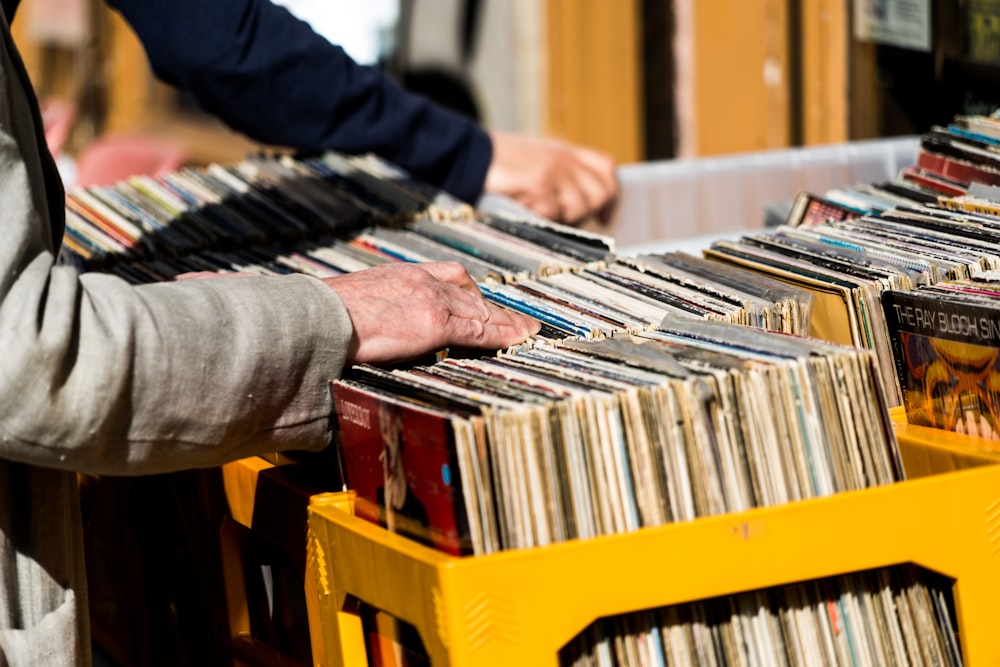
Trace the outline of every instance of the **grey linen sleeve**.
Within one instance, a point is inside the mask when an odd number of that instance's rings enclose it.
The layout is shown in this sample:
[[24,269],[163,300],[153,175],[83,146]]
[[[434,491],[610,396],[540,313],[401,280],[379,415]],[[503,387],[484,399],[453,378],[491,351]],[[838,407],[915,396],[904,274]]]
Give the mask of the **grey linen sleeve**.
[[0,458],[51,467],[97,473],[142,474],[213,465],[239,457],[289,448],[317,449],[329,443],[332,407],[328,381],[340,374],[353,330],[340,298],[320,281],[303,276],[202,279],[134,287],[111,275],[80,274],[69,267],[55,265],[54,225],[46,202],[36,128],[38,116],[5,28],[0,56],[0,399]]

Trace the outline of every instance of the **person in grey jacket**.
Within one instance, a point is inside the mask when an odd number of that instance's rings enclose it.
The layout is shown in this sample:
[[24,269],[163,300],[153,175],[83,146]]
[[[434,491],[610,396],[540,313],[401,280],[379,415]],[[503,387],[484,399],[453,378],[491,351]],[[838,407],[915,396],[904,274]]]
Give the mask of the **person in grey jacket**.
[[394,265],[324,280],[302,276],[234,277],[132,286],[110,275],[80,273],[54,262],[64,228],[64,192],[45,142],[37,103],[4,17],[0,15],[0,432],[0,666],[41,667],[90,664],[82,533],[76,471],[104,474],[145,474],[216,465],[232,459],[289,448],[320,449],[330,441],[333,408],[328,384],[348,363],[397,361],[449,345],[495,348],[517,343],[538,330],[535,320],[490,305],[458,264]]

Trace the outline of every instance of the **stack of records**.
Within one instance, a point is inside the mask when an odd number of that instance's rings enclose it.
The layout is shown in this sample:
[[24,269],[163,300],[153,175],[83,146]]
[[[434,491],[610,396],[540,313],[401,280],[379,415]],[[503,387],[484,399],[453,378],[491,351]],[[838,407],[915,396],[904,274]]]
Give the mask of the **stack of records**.
[[[232,250],[305,237],[307,232],[319,234],[361,224],[366,220],[366,210],[347,197],[323,198],[326,188],[318,177],[287,170],[283,178],[297,187],[267,187],[264,180],[247,180],[241,168],[214,165],[203,170],[187,169],[158,178],[136,177],[108,186],[77,188],[67,194],[67,223],[63,259],[85,270],[98,269],[125,262],[139,262],[150,259],[163,260],[212,249]],[[273,172],[283,165],[272,162]]]
[[916,169],[927,174],[932,178],[956,184],[960,187],[975,183],[999,186],[1000,181],[1000,116],[990,115],[957,115],[947,127],[936,127],[922,137],[918,155]]
[[510,211],[481,214],[409,177],[399,169],[372,156],[346,156],[331,152],[315,158],[255,157],[231,167],[190,168],[157,178],[137,176],[110,186],[77,189],[67,195],[67,232],[62,259],[82,269],[112,272],[133,283],[164,281],[189,272],[302,273],[320,278],[366,269],[387,262],[457,261],[465,267],[489,300],[542,319],[543,328],[537,339],[542,342],[574,337],[599,338],[642,331],[657,326],[666,316],[690,315],[796,333],[808,331],[812,295],[769,278],[693,257],[678,255],[629,259],[615,257],[611,238]]
[[903,292],[945,281],[968,280],[1000,269],[1000,189],[991,185],[1000,164],[1000,120],[990,117],[960,117],[948,128],[936,128],[922,138],[917,165],[901,171],[898,177],[887,182],[834,189],[821,196],[804,193],[797,198],[786,224],[772,231],[747,235],[735,242],[719,241],[704,251],[706,257],[755,271],[811,291],[815,297],[810,334],[824,339],[866,347],[877,354],[890,406],[903,405],[905,387],[900,384],[892,349],[895,324],[889,325],[880,299],[884,291]]
[[62,259],[84,270],[100,269],[123,263],[182,258],[204,251],[231,251],[347,235],[369,225],[399,226],[421,215],[439,222],[472,219],[472,207],[442,193],[432,193],[374,158],[327,153],[319,157],[297,159],[287,156],[255,156],[233,166],[212,165],[206,168],[188,168],[156,178],[136,176],[109,186],[78,188],[67,194],[67,226]]
[[[785,227],[715,245],[701,258],[675,253],[617,258],[611,239],[506,210],[478,213],[377,158],[330,153],[310,158],[256,156],[231,167],[214,166],[69,192],[63,260],[86,270],[111,271],[135,283],[165,280],[193,271],[334,276],[390,262],[458,261],[468,270],[488,300],[538,317],[544,327],[530,342],[492,356],[446,358],[433,364],[391,370],[360,366],[332,384],[345,478],[357,495],[356,513],[432,547],[457,555],[483,554],[581,539],[891,483],[903,477],[887,407],[902,403],[881,296],[947,280],[967,280],[1000,266],[1000,247],[992,233],[1000,221],[971,199],[961,213],[942,201],[982,194],[943,175],[915,168],[891,183],[800,197]],[[872,665],[909,655],[913,636],[940,635],[940,648],[926,660],[950,665],[957,653],[939,595],[912,576],[882,571],[607,621],[565,651],[564,661],[588,664],[736,660],[738,656],[822,662],[866,654]],[[837,601],[840,616],[819,613]]]
[[348,486],[357,493],[357,514],[453,554],[478,554],[609,534],[894,482],[903,475],[872,355],[856,348],[734,325],[693,319],[680,319],[631,339],[573,340],[518,348],[492,358],[443,360],[432,365],[389,371],[360,366],[333,384],[341,449]]
[[[456,555],[481,554],[581,539],[891,483],[903,477],[873,354],[858,348],[719,322],[681,318],[640,334],[593,341],[578,339],[519,347],[492,358],[443,360],[431,365],[389,371],[361,366],[333,385],[345,479],[355,494],[355,514],[426,545]],[[560,652],[560,662],[569,665],[727,664],[961,664],[947,583],[899,567],[606,619],[595,624]],[[397,629],[392,634],[406,656],[421,656],[419,639]],[[371,640],[382,626],[363,614]]]
[[553,340],[577,337],[592,339],[642,332],[656,327],[660,322],[678,317],[694,317],[758,327],[787,333],[800,334],[808,330],[813,298],[810,293],[761,275],[679,253],[633,258],[618,258],[604,266],[516,281],[510,284],[481,286],[484,295],[495,302],[538,318],[544,325],[536,340]]
[[607,667],[637,665],[962,665],[962,658],[956,639],[949,581],[911,566],[898,566],[702,601],[598,621],[560,652],[560,664],[576,667]]
[[396,169],[371,157],[359,158],[330,153],[310,160],[256,157],[230,167],[189,168],[157,178],[136,176],[110,186],[78,188],[67,195],[67,232],[61,259],[82,269],[114,272],[133,282],[163,281],[189,271],[249,271],[263,273],[302,272],[321,277],[359,270],[390,261],[460,261],[478,281],[501,281],[601,265],[612,253],[610,238],[534,220],[475,216],[469,206],[399,175]]

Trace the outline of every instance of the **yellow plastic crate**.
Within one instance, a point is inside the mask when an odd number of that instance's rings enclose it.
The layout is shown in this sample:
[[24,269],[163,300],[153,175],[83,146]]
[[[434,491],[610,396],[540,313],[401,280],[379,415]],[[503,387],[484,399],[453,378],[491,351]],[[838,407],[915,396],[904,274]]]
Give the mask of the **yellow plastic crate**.
[[[251,632],[250,611],[244,576],[244,567],[237,525],[253,530],[254,510],[258,494],[258,480],[261,473],[285,464],[260,457],[248,457],[221,466],[223,488],[232,519],[223,521],[220,527],[220,542],[233,651],[239,664],[248,665],[299,664],[254,637]],[[323,647],[317,603],[318,596],[313,588],[316,579],[308,576],[303,581],[309,628],[309,638],[314,664],[324,664]],[[305,550],[307,541],[303,535],[300,549]],[[289,551],[297,545],[288,545]]]
[[950,432],[939,429],[908,424],[904,407],[890,409],[890,416],[899,447],[900,454],[907,477],[911,479],[931,475],[1000,463],[1000,442]]
[[987,467],[903,482],[886,486],[610,536],[476,557],[455,557],[427,548],[351,515],[351,492],[314,495],[310,508],[309,566],[317,592],[327,665],[365,665],[365,651],[356,601],[366,602],[416,626],[435,666],[558,665],[557,651],[596,618],[910,562],[953,578],[960,637],[967,665],[1000,664],[1000,644],[994,622],[1000,584],[1000,468]]

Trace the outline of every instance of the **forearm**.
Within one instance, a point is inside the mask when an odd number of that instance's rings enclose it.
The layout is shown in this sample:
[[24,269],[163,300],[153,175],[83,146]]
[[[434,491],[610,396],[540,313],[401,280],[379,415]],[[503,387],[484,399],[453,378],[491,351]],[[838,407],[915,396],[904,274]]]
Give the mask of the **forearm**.
[[0,457],[54,467],[104,473],[139,474],[218,464],[234,458],[290,448],[317,449],[329,443],[332,408],[327,381],[340,374],[352,327],[336,294],[317,281],[299,276],[284,278],[234,278],[153,285],[135,288],[107,275],[77,275],[64,268],[47,269],[41,258],[26,269],[0,306],[0,344],[5,353],[0,360],[0,406]]

